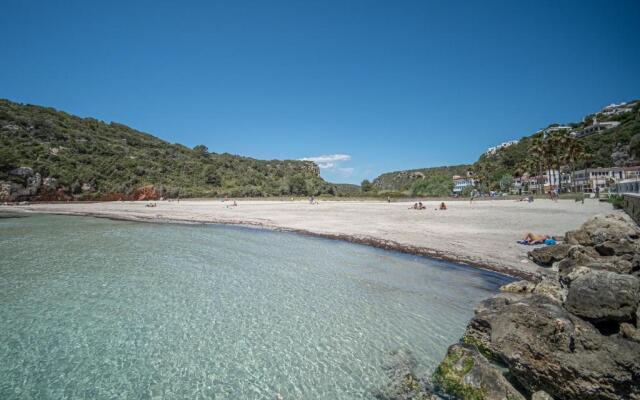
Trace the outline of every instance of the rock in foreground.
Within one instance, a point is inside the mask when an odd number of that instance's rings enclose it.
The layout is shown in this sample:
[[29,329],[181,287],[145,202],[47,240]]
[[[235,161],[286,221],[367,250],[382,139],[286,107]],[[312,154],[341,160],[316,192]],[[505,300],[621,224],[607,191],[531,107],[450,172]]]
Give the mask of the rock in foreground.
[[626,216],[612,215],[590,219],[579,230],[567,233],[566,243],[534,250],[529,256],[538,263],[548,267],[536,282],[521,281],[505,285],[499,294],[483,302],[477,307],[475,316],[469,323],[461,344],[453,345],[434,375],[437,388],[464,400],[522,399],[640,399],[640,282],[638,278],[637,251],[640,245],[637,226]]

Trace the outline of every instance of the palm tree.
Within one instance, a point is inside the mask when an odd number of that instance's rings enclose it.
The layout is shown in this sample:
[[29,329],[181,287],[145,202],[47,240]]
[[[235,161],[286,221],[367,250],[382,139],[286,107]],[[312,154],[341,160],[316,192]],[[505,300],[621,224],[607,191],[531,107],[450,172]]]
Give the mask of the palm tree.
[[[532,143],[529,148],[529,152],[531,159],[531,163],[537,168],[536,175],[541,178],[543,174],[542,172],[543,170],[545,158],[545,152],[544,139],[541,137],[537,137],[533,139]],[[539,183],[538,177],[536,182]]]
[[543,151],[542,155],[547,170],[550,189],[555,183],[555,177],[552,170],[553,170],[555,157],[555,150],[554,141],[549,137],[544,140],[542,145]]
[[558,183],[560,191],[562,191],[562,174],[561,172],[563,163],[566,158],[566,156],[568,149],[568,144],[571,138],[566,132],[561,131],[554,134],[553,139],[555,146],[554,153],[557,169],[558,167],[558,177],[559,181]]
[[572,191],[576,192],[575,178],[574,178],[576,163],[581,160],[585,158],[585,151],[583,145],[576,139],[572,137],[568,137],[565,154],[565,162],[570,166],[572,187]]

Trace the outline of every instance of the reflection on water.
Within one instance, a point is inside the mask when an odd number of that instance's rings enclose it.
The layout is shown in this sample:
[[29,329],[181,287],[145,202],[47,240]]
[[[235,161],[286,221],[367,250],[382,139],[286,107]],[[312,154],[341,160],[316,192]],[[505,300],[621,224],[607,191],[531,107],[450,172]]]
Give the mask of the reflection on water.
[[476,303],[506,281],[499,275],[427,259],[386,252],[358,245],[273,232],[218,226],[189,226],[133,223],[83,217],[33,216],[0,221],[0,398],[169,398],[274,399],[279,392],[286,399],[366,399],[386,378],[384,367],[391,352],[410,349],[422,373],[432,372],[450,344],[460,337]]

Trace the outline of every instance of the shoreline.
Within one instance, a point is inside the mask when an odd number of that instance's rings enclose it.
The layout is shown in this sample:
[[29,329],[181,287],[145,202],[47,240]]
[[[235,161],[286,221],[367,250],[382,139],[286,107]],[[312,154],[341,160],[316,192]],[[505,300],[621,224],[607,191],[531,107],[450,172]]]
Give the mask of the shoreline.
[[401,253],[447,261],[523,279],[534,280],[541,269],[527,258],[527,252],[533,248],[515,243],[527,232],[538,232],[558,235],[578,227],[588,218],[594,215],[614,212],[609,205],[591,200],[582,205],[569,201],[556,202],[537,200],[531,204],[509,201],[485,201],[471,204],[467,202],[449,202],[448,211],[436,211],[438,201],[424,201],[427,209],[421,211],[409,209],[413,202],[371,202],[321,201],[318,206],[302,201],[255,201],[242,199],[236,207],[222,201],[192,200],[157,202],[157,207],[145,207],[146,202],[125,202],[34,204],[0,207],[0,211],[23,213],[45,213],[61,215],[87,216],[137,222],[232,225],[294,233],[302,235],[349,242]]
[[22,209],[16,212],[27,214],[42,214],[102,218],[117,221],[166,224],[203,225],[238,226],[253,229],[257,229],[296,234],[304,236],[333,240],[368,246],[383,250],[444,261],[473,268],[501,274],[510,277],[534,281],[536,274],[472,260],[460,255],[429,248],[401,244],[394,241],[346,234],[333,234],[314,232],[309,230],[270,226],[266,224],[256,223],[249,221],[232,221],[228,220],[212,221],[198,221],[169,218],[148,218],[129,216],[115,216],[96,213],[74,212],[55,212],[26,210]]

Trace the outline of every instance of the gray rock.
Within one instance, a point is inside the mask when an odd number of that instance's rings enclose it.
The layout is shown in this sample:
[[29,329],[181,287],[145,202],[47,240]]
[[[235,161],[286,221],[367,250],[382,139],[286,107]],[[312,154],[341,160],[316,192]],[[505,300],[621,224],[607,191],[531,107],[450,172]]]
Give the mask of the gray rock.
[[33,169],[29,167],[20,167],[11,170],[8,172],[10,176],[27,177],[33,175]]
[[632,276],[606,271],[590,270],[589,273],[583,274],[574,279],[570,284],[565,306],[569,312],[594,322],[613,321],[626,321],[633,320],[638,306],[640,283],[639,279]]
[[595,246],[595,250],[602,256],[618,256],[628,254],[636,254],[638,251],[638,247],[635,243],[630,240],[626,239],[622,239],[615,241],[607,241],[599,244]]
[[12,195],[12,182],[0,181],[0,201],[12,201],[13,199],[11,193]]
[[624,323],[620,324],[620,335],[624,338],[640,343],[640,331],[634,326],[628,323]]
[[587,221],[586,223],[580,228],[588,233],[594,245],[595,245],[609,241],[613,241],[621,239],[635,239],[639,237],[640,233],[636,225],[632,223],[628,217],[624,214],[614,214],[601,217],[595,217]]
[[434,383],[446,393],[462,399],[470,399],[501,400],[505,399],[520,400],[525,400],[524,396],[514,388],[497,367],[492,364],[473,346],[462,344],[455,344],[450,346],[444,359],[435,372],[433,377]]
[[506,364],[512,377],[530,393],[543,390],[556,398],[565,399],[629,399],[640,398],[640,385],[636,385],[640,372],[640,344],[614,335],[605,337],[591,324],[569,313],[560,304],[545,296],[533,295],[511,303],[501,302],[487,303],[498,307],[486,307],[472,319],[465,334],[484,346],[484,352],[496,356]]
[[610,257],[602,257],[599,259],[586,265],[586,267],[593,269],[609,271],[618,273],[623,274],[629,274],[633,271],[632,262],[622,258],[614,256]]
[[47,189],[53,189],[57,188],[57,179],[52,177],[48,177],[43,180],[43,187],[45,187]]
[[566,232],[564,242],[568,244],[574,245],[591,246],[594,244],[591,239],[590,235],[585,231],[580,229],[580,230]]
[[562,304],[565,300],[567,295],[567,289],[561,286],[560,282],[558,280],[544,279],[536,285],[532,293],[546,296]]
[[536,284],[532,282],[524,280],[516,281],[502,286],[500,289],[501,292],[514,293],[532,293],[536,286]]
[[563,243],[555,245],[541,247],[533,250],[528,253],[529,258],[533,260],[537,264],[543,266],[551,266],[554,262],[559,261],[567,257],[572,246],[568,244]]
[[552,396],[551,396],[547,393],[543,391],[538,391],[534,393],[533,392],[531,399],[532,400],[554,400]]
[[373,392],[373,397],[379,400],[410,400],[414,399],[435,400],[441,399],[433,393],[429,381],[423,380],[419,380],[415,375],[415,370],[417,362],[411,353],[405,350],[399,350],[391,353],[383,366],[389,379],[385,386]]

